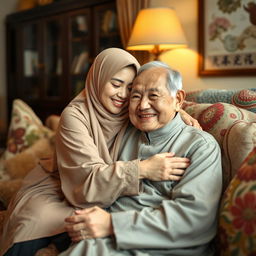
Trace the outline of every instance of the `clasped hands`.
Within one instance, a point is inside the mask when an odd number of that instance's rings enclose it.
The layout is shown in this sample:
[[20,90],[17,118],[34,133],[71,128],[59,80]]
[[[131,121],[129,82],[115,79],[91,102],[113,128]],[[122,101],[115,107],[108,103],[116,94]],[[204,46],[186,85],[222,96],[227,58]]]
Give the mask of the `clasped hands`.
[[66,224],[65,229],[68,234],[73,242],[78,242],[85,239],[106,237],[113,234],[113,229],[111,217],[111,214],[102,209],[97,206],[80,210],[75,210],[74,215],[70,216],[65,219]]
[[[112,223],[111,214],[97,206],[79,210],[75,210],[74,214],[70,216],[65,219],[66,224],[65,229],[68,234],[73,242],[78,242],[85,239],[96,238],[101,238],[106,237],[113,234],[113,228]],[[146,170],[144,174],[145,177],[141,176],[150,180],[160,181],[163,180],[169,180],[178,181],[183,177],[184,171],[190,164],[190,162],[188,158],[175,157],[175,153],[161,153],[153,156],[147,160],[141,161],[140,169],[144,169],[142,167]]]

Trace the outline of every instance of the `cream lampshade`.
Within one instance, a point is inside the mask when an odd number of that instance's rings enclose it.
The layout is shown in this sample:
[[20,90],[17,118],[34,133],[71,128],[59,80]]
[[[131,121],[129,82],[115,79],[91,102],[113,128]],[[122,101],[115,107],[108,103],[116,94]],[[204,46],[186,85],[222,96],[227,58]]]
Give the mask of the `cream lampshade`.
[[178,48],[182,48],[187,47],[187,42],[183,30],[174,10],[170,8],[164,8],[161,7],[157,8],[151,8],[143,9],[139,12],[134,24],[132,32],[126,50],[145,50],[149,51],[155,55],[155,59],[158,59],[158,56],[164,51],[173,49]]

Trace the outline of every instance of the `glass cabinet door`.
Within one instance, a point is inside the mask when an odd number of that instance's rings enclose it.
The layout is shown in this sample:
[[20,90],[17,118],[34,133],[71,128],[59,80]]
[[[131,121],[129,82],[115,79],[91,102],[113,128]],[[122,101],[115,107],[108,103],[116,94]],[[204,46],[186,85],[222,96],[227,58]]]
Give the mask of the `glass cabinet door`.
[[110,47],[118,47],[122,48],[118,24],[117,15],[115,4],[107,4],[97,7],[95,7],[94,14],[95,34],[96,50],[95,55],[96,55],[103,50]]
[[21,72],[22,89],[21,93],[25,98],[30,99],[35,99],[39,98],[40,94],[40,88],[39,84],[40,82],[39,75],[39,71],[41,67],[39,64],[39,42],[38,23],[32,23],[23,25],[21,32],[22,34],[22,39],[23,39],[21,43],[22,49],[21,63],[23,72]]
[[22,50],[23,55],[21,59],[22,59],[23,72],[22,77],[22,93],[25,99],[30,100],[45,99],[49,100],[61,97],[62,95],[61,91],[62,87],[62,75],[63,71],[62,60],[61,20],[55,19],[45,20],[40,23],[25,24],[21,30],[23,35]]
[[44,56],[43,60],[44,64],[44,69],[43,67],[45,83],[44,90],[44,96],[48,99],[52,99],[61,97],[62,95],[63,86],[62,81],[63,81],[62,77],[63,72],[62,47],[62,37],[61,32],[62,32],[61,28],[62,28],[61,20],[53,19],[45,22],[44,33],[45,37]]
[[90,12],[87,10],[83,10],[82,12],[78,12],[73,14],[70,18],[69,22],[70,32],[70,45],[71,49],[70,54],[70,76],[71,80],[70,82],[71,86],[70,90],[71,90],[70,94],[72,98],[79,93],[84,87],[85,77],[88,71],[90,64],[90,51],[91,47],[90,32],[89,34],[90,28]]

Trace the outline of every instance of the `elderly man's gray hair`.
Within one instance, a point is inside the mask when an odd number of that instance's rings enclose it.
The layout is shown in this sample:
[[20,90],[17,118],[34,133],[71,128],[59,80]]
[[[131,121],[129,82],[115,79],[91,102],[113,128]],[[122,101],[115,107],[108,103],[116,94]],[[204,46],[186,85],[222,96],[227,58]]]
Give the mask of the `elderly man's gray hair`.
[[177,91],[182,89],[182,78],[179,72],[170,68],[170,66],[163,62],[159,61],[151,61],[141,66],[138,72],[138,74],[142,73],[142,72],[151,68],[157,67],[161,67],[166,69],[167,71],[167,87],[169,90],[172,96],[175,96],[177,92]]

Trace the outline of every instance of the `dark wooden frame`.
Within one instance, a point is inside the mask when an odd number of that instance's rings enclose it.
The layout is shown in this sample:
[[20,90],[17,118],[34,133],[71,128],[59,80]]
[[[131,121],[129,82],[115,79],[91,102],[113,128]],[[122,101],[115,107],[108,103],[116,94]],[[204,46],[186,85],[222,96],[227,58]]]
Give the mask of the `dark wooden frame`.
[[[80,14],[87,14],[88,18],[88,29],[90,30],[88,38],[86,40],[89,50],[89,64],[91,64],[98,52],[98,40],[100,40],[100,34],[98,30],[98,23],[95,22],[95,17],[98,9],[102,8],[103,10],[110,7],[115,10],[116,6],[115,0],[59,0],[47,5],[40,6],[27,10],[16,12],[8,15],[5,20],[6,30],[6,44],[7,48],[6,57],[7,89],[7,109],[8,123],[10,120],[13,100],[18,98],[24,101],[33,109],[36,114],[42,121],[51,114],[60,114],[64,108],[74,96],[72,94],[72,78],[78,77],[81,81],[85,79],[84,74],[71,74],[70,69],[72,62],[72,40],[70,19],[74,16]],[[61,24],[61,40],[62,44],[60,50],[63,61],[62,67],[64,72],[61,76],[62,85],[60,95],[49,97],[44,93],[48,82],[44,73],[40,78],[39,88],[41,91],[40,97],[34,99],[29,98],[24,92],[23,83],[23,35],[22,30],[25,25],[33,23],[38,24],[38,31],[39,35],[38,44],[38,49],[39,55],[42,59],[45,55],[45,42],[46,36],[45,25],[48,20],[58,20]],[[115,31],[114,35],[109,35],[109,37],[119,37],[119,31]],[[121,47],[118,41],[113,47]],[[0,140],[1,142],[1,133]]]
[[[207,69],[205,66],[206,59],[205,54],[205,39],[206,41],[205,32],[205,27],[206,23],[205,19],[206,13],[206,6],[205,2],[208,1],[212,1],[210,0],[198,0],[198,59],[199,57],[198,64],[198,72],[199,76],[256,76],[256,62],[254,67],[254,65],[253,64],[253,68],[244,68],[238,69],[234,68],[230,69],[223,69],[225,68],[219,69]],[[256,53],[256,48],[255,51]]]

